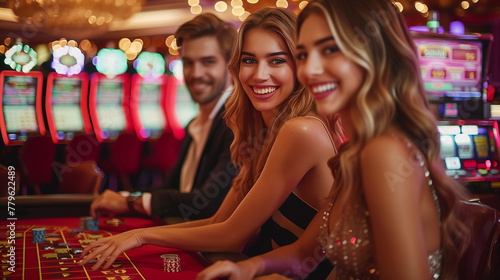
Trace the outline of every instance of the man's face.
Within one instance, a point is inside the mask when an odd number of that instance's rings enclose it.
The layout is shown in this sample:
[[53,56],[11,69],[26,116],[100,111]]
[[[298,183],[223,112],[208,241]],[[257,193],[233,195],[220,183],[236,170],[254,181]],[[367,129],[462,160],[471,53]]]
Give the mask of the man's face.
[[219,97],[221,93],[226,87],[227,75],[227,64],[221,52],[218,42],[214,36],[205,36],[194,39],[184,39],[181,54],[183,62],[183,70],[185,82],[193,100],[201,105],[209,103]]

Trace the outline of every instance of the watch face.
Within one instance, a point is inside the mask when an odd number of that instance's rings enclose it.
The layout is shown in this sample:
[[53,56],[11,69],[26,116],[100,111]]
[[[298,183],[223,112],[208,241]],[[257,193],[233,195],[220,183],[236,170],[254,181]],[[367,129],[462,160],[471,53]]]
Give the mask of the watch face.
[[127,201],[131,202],[137,200],[141,198],[142,193],[140,192],[133,192],[135,193],[131,193],[127,198]]
[[138,191],[130,193],[130,195],[128,196],[135,197],[139,197],[143,194],[141,193],[143,192]]

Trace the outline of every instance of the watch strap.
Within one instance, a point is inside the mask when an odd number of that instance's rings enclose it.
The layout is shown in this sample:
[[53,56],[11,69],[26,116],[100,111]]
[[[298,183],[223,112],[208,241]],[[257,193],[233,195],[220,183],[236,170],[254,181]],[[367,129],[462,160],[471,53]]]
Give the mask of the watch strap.
[[127,202],[127,206],[130,211],[133,212],[137,212],[134,206],[134,202],[142,197],[140,196],[142,195],[130,195],[126,197]]

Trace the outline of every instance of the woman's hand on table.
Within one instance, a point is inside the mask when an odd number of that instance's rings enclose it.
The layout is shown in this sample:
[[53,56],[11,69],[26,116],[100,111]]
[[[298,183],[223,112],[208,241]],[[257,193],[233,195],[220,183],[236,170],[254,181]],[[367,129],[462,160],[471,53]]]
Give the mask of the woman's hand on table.
[[80,256],[81,259],[78,265],[82,266],[97,258],[98,258],[96,265],[92,266],[92,270],[96,270],[100,268],[105,269],[109,268],[118,257],[125,251],[143,246],[145,244],[140,235],[141,228],[122,233],[117,235],[104,238],[89,244],[83,251]]

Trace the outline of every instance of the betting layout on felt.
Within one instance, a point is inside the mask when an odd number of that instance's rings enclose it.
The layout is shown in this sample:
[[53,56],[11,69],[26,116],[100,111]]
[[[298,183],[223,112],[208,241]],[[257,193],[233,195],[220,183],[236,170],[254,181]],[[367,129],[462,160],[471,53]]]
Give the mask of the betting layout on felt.
[[[8,271],[3,272],[2,277],[9,279],[33,279],[33,276],[39,275],[40,279],[75,279],[79,278],[92,279],[144,279],[132,262],[124,254],[120,255],[110,268],[105,270],[91,271],[90,268],[97,261],[92,261],[84,267],[78,265],[80,252],[89,244],[101,238],[112,235],[112,234],[106,231],[92,231],[77,229],[72,229],[60,226],[34,225],[18,225],[16,229],[15,244],[16,255],[14,272]],[[42,243],[33,243],[32,228],[45,228],[46,232],[45,239]],[[0,226],[0,240],[7,240],[9,232],[6,226]],[[2,252],[6,251],[11,245],[4,241],[0,246]],[[4,254],[1,254],[0,261],[6,261]]]

